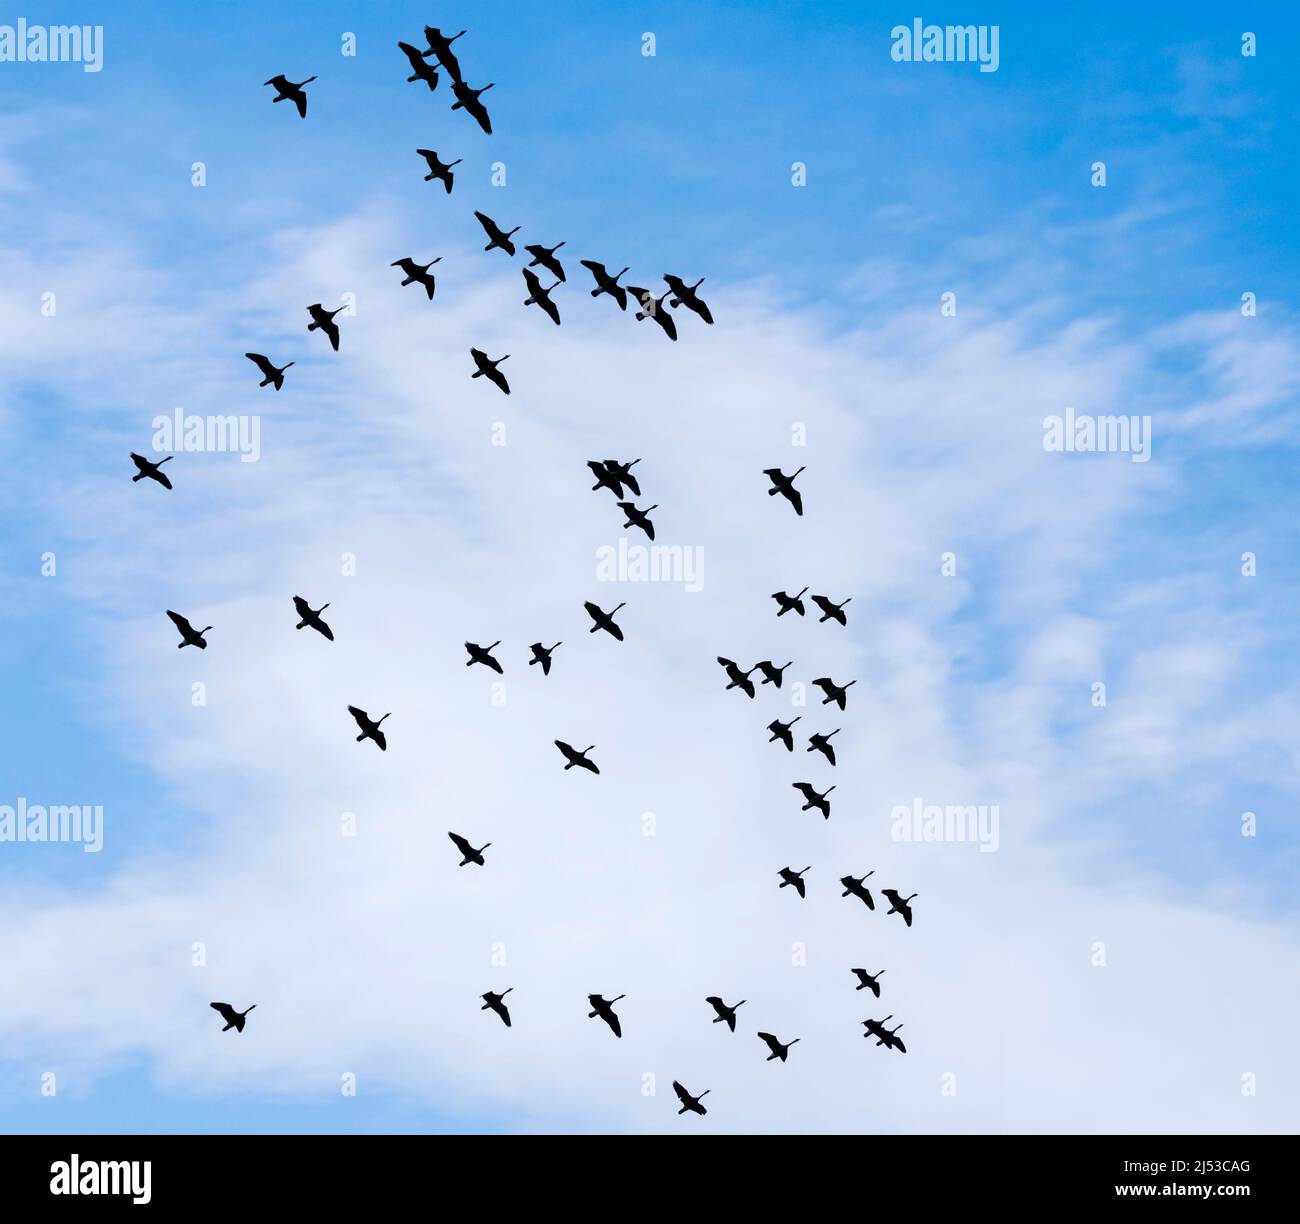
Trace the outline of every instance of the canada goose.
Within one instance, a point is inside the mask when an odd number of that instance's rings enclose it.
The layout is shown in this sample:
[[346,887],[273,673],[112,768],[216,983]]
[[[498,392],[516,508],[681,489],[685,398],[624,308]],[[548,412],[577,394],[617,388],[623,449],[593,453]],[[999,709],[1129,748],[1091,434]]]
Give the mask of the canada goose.
[[452,105],[452,110],[463,109],[476,120],[482,130],[487,134],[492,134],[490,118],[486,109],[480,101],[481,94],[494,87],[494,82],[477,90],[471,88],[460,80],[453,80],[452,87],[457,101]]
[[600,994],[588,994],[588,1000],[593,1009],[588,1014],[588,1018],[601,1018],[610,1028],[616,1037],[622,1037],[620,1018],[612,1011],[612,1005],[627,996],[622,995],[610,1000],[605,1000]]
[[756,696],[755,687],[752,681],[747,677],[757,668],[752,668],[743,673],[735,662],[722,656],[717,656],[717,662],[724,667],[729,681],[724,691],[734,688],[739,688],[752,699]]
[[422,54],[424,58],[434,57],[455,81],[461,80],[461,71],[457,58],[451,50],[451,44],[465,34],[465,29],[448,39],[438,27],[424,26],[424,34],[430,48]]
[[440,256],[423,265],[416,264],[409,256],[393,262],[390,266],[400,268],[404,274],[404,278],[401,283],[402,287],[418,282],[426,289],[428,299],[433,300],[436,286],[435,278],[428,270],[442,260]]
[[604,265],[598,261],[580,260],[581,264],[591,272],[598,288],[591,290],[592,298],[608,293],[618,304],[620,309],[626,311],[628,290],[616,282],[627,270],[627,266],[615,275],[611,276]]
[[787,499],[794,508],[797,515],[802,516],[803,512],[803,507],[801,495],[794,487],[793,483],[795,479],[805,468],[801,467],[788,477],[778,468],[765,469],[764,474],[768,476],[773,486],[768,492],[769,496],[773,496],[779,493]]
[[309,626],[313,628],[328,640],[333,641],[334,636],[329,626],[320,618],[320,614],[331,605],[327,603],[317,610],[312,610],[307,602],[299,596],[295,595],[292,599],[300,620],[295,628],[299,630]]
[[791,665],[790,661],[778,668],[769,660],[763,660],[756,664],[757,669],[761,671],[764,677],[761,684],[766,685],[770,683],[779,689],[782,685],[783,672]]
[[466,838],[456,833],[448,831],[448,835],[462,856],[461,867],[471,864],[482,866],[486,865],[482,854],[492,843],[487,843],[481,848],[475,849]]
[[160,469],[163,464],[171,460],[175,456],[169,456],[155,463],[138,454],[131,452],[130,456],[137,469],[137,474],[131,478],[133,483],[147,477],[155,481],[170,491],[173,487],[166,474],[161,473]]
[[703,1117],[708,1111],[701,1103],[703,1096],[708,1095],[711,1089],[701,1093],[698,1097],[692,1096],[682,1084],[675,1080],[671,1082],[682,1106],[677,1113],[680,1115],[690,1111]]
[[528,296],[524,301],[524,305],[536,304],[544,311],[555,325],[559,326],[561,322],[559,310],[549,295],[559,285],[558,281],[548,288],[543,288],[537,277],[530,268],[526,267],[521,270],[528,289]]
[[320,329],[329,339],[333,350],[337,352],[339,348],[339,333],[338,326],[333,321],[335,316],[343,311],[342,307],[330,312],[325,311],[320,303],[316,303],[307,308],[313,321],[308,326],[307,331]]
[[784,1063],[787,1059],[789,1049],[801,1039],[797,1038],[788,1043],[782,1043],[772,1034],[760,1031],[756,1035],[764,1041],[770,1051],[767,1061],[778,1059]]
[[894,1049],[906,1054],[906,1048],[902,1040],[896,1037],[896,1033],[904,1026],[900,1023],[892,1031],[884,1028],[885,1024],[892,1018],[892,1014],[881,1020],[868,1019],[862,1022],[867,1029],[863,1036],[865,1038],[877,1038],[877,1046],[883,1046]]
[[810,738],[807,752],[820,751],[832,766],[836,765],[835,751],[829,742],[835,734],[839,734],[840,728],[827,735],[815,732]]
[[245,1026],[245,1018],[257,1005],[252,1005],[243,1012],[236,1011],[229,1003],[221,1002],[211,1002],[210,1007],[218,1012],[226,1022],[221,1032],[225,1032],[232,1028],[242,1033]]
[[354,706],[348,705],[348,709],[356,722],[362,733],[356,737],[358,743],[368,738],[373,740],[382,751],[386,751],[386,735],[378,728],[391,715],[387,713],[377,721],[372,721],[366,712]]
[[517,226],[508,231],[503,231],[492,218],[481,212],[476,210],[474,214],[490,240],[483,250],[501,249],[513,257],[516,253],[516,249],[510,237],[522,227]]
[[830,807],[827,797],[835,788],[835,786],[830,787],[827,791],[819,794],[809,783],[803,782],[792,783],[792,788],[800,791],[806,801],[800,810],[805,811],[815,807],[823,814],[824,819],[828,819],[830,814]]
[[565,245],[563,241],[550,248],[537,244],[530,244],[523,248],[533,257],[528,267],[540,265],[544,267],[561,282],[566,282],[566,277],[562,264],[555,256],[555,252]]
[[802,899],[806,897],[805,885],[802,876],[810,869],[810,865],[797,873],[788,867],[783,868],[777,873],[783,882],[778,887],[783,888],[791,885]]
[[746,1000],[742,1000],[732,1006],[727,1006],[719,996],[708,996],[705,1001],[711,1005],[716,1013],[713,1023],[726,1022],[731,1032],[735,1033],[736,1021],[736,1011]]
[[843,686],[836,685],[832,679],[823,677],[814,680],[813,684],[822,689],[825,695],[822,705],[835,701],[842,712],[846,707],[847,689],[858,682],[854,680]]
[[509,1011],[503,1001],[505,996],[512,992],[513,988],[509,988],[499,994],[489,991],[480,996],[485,1001],[480,1010],[492,1010],[497,1013],[507,1027],[511,1027],[511,1019]]
[[604,630],[619,641],[624,641],[624,635],[620,626],[614,622],[613,616],[627,604],[621,603],[607,613],[593,602],[585,601],[584,607],[594,623],[588,633],[594,633],[600,630]]
[[273,384],[277,392],[282,388],[284,372],[296,363],[291,361],[283,367],[276,367],[265,355],[249,352],[244,355],[255,364],[264,377],[258,386],[263,387]]
[[610,459],[602,461],[587,461],[587,465],[598,480],[592,487],[592,492],[607,487],[620,499],[624,496],[623,485],[635,496],[640,496],[640,489],[636,478],[631,474],[630,469],[642,460],[638,459],[625,463]]
[[580,751],[563,741],[555,740],[554,742],[568,761],[564,767],[565,772],[576,766],[586,769],[594,774],[599,774],[600,770],[593,762],[587,759],[587,754],[594,750],[595,744]]
[[167,614],[181,634],[182,640],[178,645],[178,650],[187,646],[195,646],[200,649],[206,649],[207,644],[203,635],[213,627],[209,626],[197,631],[185,617],[168,609]]
[[780,609],[777,614],[779,618],[793,609],[801,617],[805,615],[805,609],[801,597],[809,588],[805,587],[794,596],[781,592],[773,593],[771,597],[779,603]]
[[793,740],[791,728],[800,720],[801,716],[798,716],[788,723],[783,723],[779,720],[775,720],[768,725],[767,729],[772,732],[768,742],[773,742],[779,739],[786,746],[788,751],[793,752]]
[[408,84],[418,81],[424,81],[431,92],[436,89],[439,79],[438,73],[426,62],[423,53],[408,43],[399,40],[397,44],[407,58],[413,71],[407,79]]
[[861,968],[854,968],[850,971],[858,977],[859,984],[854,990],[870,989],[878,999],[880,995],[880,987],[877,979],[883,974],[884,970],[879,971],[874,975]]
[[656,298],[646,288],[627,286],[628,292],[641,304],[641,308],[635,315],[638,322],[648,317],[653,319],[668,336],[671,340],[676,341],[678,337],[675,322],[670,312],[664,308],[664,301],[670,295],[666,292],[662,297]]
[[838,605],[832,602],[827,596],[813,595],[812,600],[822,611],[823,615],[819,619],[819,623],[823,623],[829,619],[833,619],[842,625],[846,625],[847,621],[843,609],[852,599],[846,599]]
[[895,889],[883,889],[882,894],[889,899],[891,906],[886,915],[897,913],[901,915],[909,929],[912,924],[912,911],[910,903],[918,894],[914,894],[904,899]]
[[655,538],[655,531],[653,523],[648,517],[650,511],[657,509],[658,504],[652,505],[642,510],[637,508],[634,503],[623,501],[616,503],[624,513],[626,520],[623,528],[639,527],[652,542]]
[[431,181],[436,178],[444,183],[446,193],[451,194],[454,181],[454,176],[451,172],[454,166],[461,164],[462,158],[449,163],[441,163],[436,152],[428,149],[416,149],[417,154],[424,158],[429,168],[429,173],[425,176],[423,181]]
[[861,877],[844,876],[839,881],[844,887],[841,897],[855,896],[862,900],[869,910],[875,910],[874,900],[869,889],[865,887],[865,880],[874,875],[874,870]]
[[294,102],[301,118],[305,119],[307,111],[307,100],[302,88],[307,84],[317,79],[314,75],[299,83],[293,83],[289,81],[282,75],[278,75],[265,82],[264,86],[270,85],[275,87],[278,95],[273,99],[273,103],[288,99]]
[[541,643],[537,642],[529,646],[533,656],[529,661],[529,666],[541,663],[544,675],[549,675],[552,660],[551,656],[553,652],[562,642],[558,642],[550,648],[543,647]]
[[701,278],[693,286],[686,286],[680,278],[666,273],[663,278],[674,295],[670,302],[671,306],[685,305],[710,325],[714,322],[708,307],[697,295],[696,291],[705,278]]
[[466,664],[467,668],[477,663],[487,666],[499,674],[503,674],[503,669],[499,661],[494,658],[490,652],[501,642],[497,641],[486,648],[468,641],[463,644],[470,656]]
[[484,352],[472,347],[470,351],[477,368],[475,373],[470,376],[473,378],[486,377],[506,395],[510,395],[510,387],[505,377],[498,369],[499,364],[508,358],[509,354],[495,360],[489,359]]

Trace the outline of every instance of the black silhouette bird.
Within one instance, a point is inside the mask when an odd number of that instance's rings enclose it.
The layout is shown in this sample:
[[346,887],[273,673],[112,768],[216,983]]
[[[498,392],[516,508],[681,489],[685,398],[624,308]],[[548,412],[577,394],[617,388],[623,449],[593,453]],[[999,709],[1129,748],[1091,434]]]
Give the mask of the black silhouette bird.
[[912,924],[912,911],[910,903],[918,894],[914,894],[905,898],[901,897],[895,889],[883,889],[882,894],[890,901],[891,907],[886,914],[900,913],[909,929]]
[[835,751],[829,742],[841,729],[835,731],[827,735],[815,732],[810,738],[808,752],[819,751],[823,754],[832,766],[836,765]]
[[533,257],[528,267],[540,265],[544,267],[561,282],[567,281],[562,264],[555,256],[555,252],[566,244],[562,242],[550,248],[537,244],[530,244],[523,248]]
[[436,178],[444,183],[446,193],[450,194],[453,186],[454,176],[451,172],[453,167],[460,164],[463,159],[458,159],[449,163],[441,163],[436,152],[428,149],[416,149],[417,154],[424,158],[428,166],[430,172],[425,176],[423,181],[430,181]]
[[902,1040],[896,1037],[896,1033],[904,1026],[900,1023],[894,1030],[888,1030],[883,1027],[892,1018],[892,1014],[881,1020],[868,1019],[862,1022],[867,1029],[863,1036],[865,1038],[877,1038],[877,1046],[885,1046],[899,1051],[906,1054],[906,1048]]
[[509,988],[499,994],[489,991],[480,996],[485,1001],[480,1010],[492,1010],[497,1013],[507,1027],[511,1027],[511,1019],[508,1008],[503,1001],[505,996],[512,992],[513,988]]
[[407,78],[408,83],[419,81],[424,81],[431,92],[436,89],[439,79],[438,73],[425,61],[424,54],[408,43],[399,40],[397,45],[406,56],[413,71],[412,75]]
[[333,321],[334,317],[343,311],[342,307],[330,312],[325,311],[320,303],[308,307],[313,322],[308,325],[307,331],[320,329],[329,339],[333,350],[337,352],[339,348],[339,333],[338,326]]
[[418,282],[425,288],[429,301],[434,298],[436,284],[435,278],[428,270],[441,260],[441,256],[424,265],[417,264],[408,256],[393,262],[390,266],[398,267],[404,272],[404,278],[401,283],[403,287]]
[[551,656],[553,652],[562,642],[558,642],[550,648],[546,648],[540,642],[531,644],[530,648],[533,656],[529,661],[529,666],[541,663],[544,675],[549,675],[551,664]]
[[830,787],[827,791],[820,794],[807,782],[792,783],[793,788],[800,791],[807,801],[800,810],[805,811],[815,807],[823,814],[824,819],[828,819],[830,814],[830,806],[826,798],[836,787]]
[[252,1005],[243,1012],[236,1011],[229,1003],[221,1002],[211,1002],[210,1007],[218,1012],[226,1022],[221,1032],[225,1032],[232,1028],[242,1033],[245,1026],[245,1016],[254,1009],[256,1005]]
[[873,975],[861,968],[854,968],[850,971],[858,978],[859,984],[855,989],[859,991],[863,989],[870,989],[876,998],[880,998],[880,987],[877,979],[883,974],[884,970],[879,971]]
[[706,304],[696,296],[696,291],[705,278],[701,278],[692,286],[686,286],[680,278],[666,273],[662,279],[668,284],[673,295],[669,305],[674,307],[685,305],[708,324],[713,324],[714,321]]
[[806,897],[805,885],[802,876],[810,869],[810,865],[799,872],[795,872],[788,867],[783,868],[777,873],[783,882],[778,887],[793,886],[801,899]]
[[788,1043],[782,1043],[772,1034],[760,1031],[756,1035],[764,1041],[770,1050],[769,1057],[764,1061],[771,1061],[775,1059],[785,1062],[791,1046],[801,1040],[797,1038]]
[[641,321],[648,317],[653,319],[665,332],[671,340],[676,341],[677,337],[675,322],[670,312],[664,307],[664,302],[670,294],[666,292],[661,298],[656,298],[646,288],[628,286],[628,291],[641,304],[641,308],[636,314],[636,320]]
[[847,625],[846,616],[842,610],[852,599],[846,599],[840,604],[836,605],[827,596],[813,595],[812,600],[821,610],[823,614],[819,619],[818,623],[822,623],[829,619],[833,619],[842,625]]
[[703,1096],[708,1095],[711,1090],[707,1090],[696,1097],[692,1096],[680,1082],[674,1080],[672,1084],[682,1106],[678,1111],[679,1115],[683,1114],[689,1111],[702,1116],[707,1115],[707,1110],[701,1103]]
[[175,456],[169,456],[155,463],[138,454],[131,452],[130,456],[137,469],[137,474],[131,478],[133,483],[147,477],[154,480],[170,491],[173,487],[168,477],[160,471],[161,465],[169,461]]
[[635,526],[641,528],[647,537],[653,541],[655,537],[654,525],[648,516],[650,511],[657,509],[657,503],[642,510],[637,508],[633,502],[621,501],[617,505],[625,513],[626,521],[623,525],[625,529]]
[[814,685],[822,689],[825,695],[822,705],[835,701],[842,712],[846,707],[847,689],[858,682],[854,680],[843,686],[838,686],[829,678],[819,678],[813,681]]
[[503,674],[503,669],[500,663],[489,653],[501,642],[497,641],[485,648],[468,641],[463,644],[470,656],[466,664],[467,668],[477,663],[485,665],[499,674]]
[[794,508],[798,516],[803,516],[803,507],[801,495],[794,487],[793,481],[805,468],[801,467],[787,478],[779,468],[765,469],[763,473],[768,476],[773,486],[768,492],[769,496],[773,496],[779,493],[787,499]]
[[472,347],[470,351],[475,362],[477,369],[472,378],[486,377],[500,389],[506,395],[510,395],[510,387],[505,377],[498,369],[499,364],[508,358],[509,353],[496,360],[489,359],[484,352]]
[[772,732],[768,742],[773,742],[779,739],[786,746],[788,751],[793,752],[793,740],[791,728],[800,720],[801,716],[798,716],[788,723],[783,723],[779,720],[775,720],[768,725],[767,729]]
[[424,26],[424,34],[430,48],[422,54],[425,59],[434,56],[455,82],[461,80],[461,71],[457,58],[451,50],[451,44],[465,34],[465,29],[448,39],[438,27]]
[[754,684],[748,677],[756,668],[752,668],[747,672],[742,672],[734,661],[721,656],[717,656],[717,662],[724,667],[729,681],[724,691],[734,688],[739,688],[752,699],[756,696]]
[[504,250],[509,255],[513,257],[516,253],[516,249],[510,237],[522,227],[517,226],[509,231],[502,231],[495,221],[482,212],[476,210],[474,214],[491,241],[484,247],[484,251],[490,251],[495,248]]
[[602,629],[619,641],[624,641],[624,634],[620,627],[614,622],[613,617],[626,603],[620,603],[607,614],[594,603],[587,601],[583,605],[594,623],[588,633],[594,633]]
[[330,605],[325,603],[320,610],[312,610],[306,600],[295,594],[293,602],[300,619],[295,628],[299,630],[305,627],[310,626],[330,641],[334,641],[334,636],[329,626],[320,618],[320,614]]
[[167,615],[175,625],[180,633],[183,640],[178,645],[178,649],[191,645],[205,650],[207,645],[203,635],[213,627],[209,626],[197,631],[185,617],[167,609]]
[[273,100],[274,104],[286,99],[294,101],[301,118],[305,119],[307,111],[307,99],[302,87],[318,78],[314,75],[299,83],[293,83],[289,81],[282,75],[278,75],[263,83],[276,87],[277,95]]
[[277,367],[263,355],[249,352],[244,355],[254,363],[264,377],[258,386],[263,387],[273,384],[277,391],[281,390],[284,380],[283,375],[286,370],[296,363],[291,361],[283,367]]
[[489,114],[480,100],[481,94],[494,87],[494,82],[477,90],[472,89],[462,81],[457,79],[451,84],[457,101],[452,106],[452,110],[463,109],[475,119],[484,133],[491,134],[492,130]]
[[762,684],[773,684],[779,689],[782,685],[783,672],[791,665],[790,661],[778,668],[769,660],[763,660],[755,665],[763,674]]
[[529,268],[525,267],[521,270],[527,285],[529,295],[524,301],[524,305],[535,304],[545,311],[554,324],[558,326],[561,322],[559,310],[549,295],[558,285],[558,281],[549,287],[544,289],[537,277]]
[[591,291],[592,298],[608,293],[617,302],[621,310],[626,310],[628,291],[616,282],[629,269],[625,268],[611,277],[604,264],[596,261],[582,260],[581,264],[590,270],[598,287]]
[[476,849],[471,845],[469,841],[459,834],[449,831],[448,835],[455,845],[462,856],[462,860],[459,866],[473,864],[484,867],[483,851],[492,844],[487,842],[483,847]]
[[736,1011],[746,1000],[741,1000],[735,1005],[728,1007],[719,996],[708,996],[705,1001],[711,1005],[716,1013],[716,1017],[711,1023],[725,1022],[733,1034],[736,1026]]
[[599,768],[587,758],[587,754],[594,749],[594,745],[580,751],[575,749],[570,745],[562,741],[556,740],[555,743],[565,757],[567,762],[564,768],[565,772],[576,766],[586,769],[594,774],[600,774]]
[[587,465],[598,480],[591,488],[595,491],[603,487],[611,490],[619,499],[624,496],[623,485],[635,496],[640,496],[640,489],[636,477],[631,475],[630,469],[642,460],[638,459],[625,463],[610,459],[602,461],[587,461]]
[[383,721],[391,716],[388,712],[377,721],[372,721],[366,712],[354,706],[348,705],[348,709],[356,722],[362,733],[356,737],[358,743],[368,738],[373,740],[381,750],[386,751],[386,736],[379,728]]
[[622,995],[610,1000],[605,1000],[600,994],[588,994],[588,1000],[594,1010],[588,1013],[588,1018],[594,1018],[598,1017],[605,1021],[616,1036],[622,1038],[621,1025],[619,1018],[612,1010],[612,1005],[626,996]]
[[869,889],[865,887],[865,880],[874,875],[874,870],[861,877],[844,876],[839,881],[844,887],[841,897],[855,896],[862,900],[869,910],[875,910],[874,900]]
[[809,589],[805,587],[793,597],[783,592],[775,592],[771,597],[779,603],[780,609],[777,615],[779,617],[792,610],[796,611],[801,617],[805,615],[805,608],[801,597]]

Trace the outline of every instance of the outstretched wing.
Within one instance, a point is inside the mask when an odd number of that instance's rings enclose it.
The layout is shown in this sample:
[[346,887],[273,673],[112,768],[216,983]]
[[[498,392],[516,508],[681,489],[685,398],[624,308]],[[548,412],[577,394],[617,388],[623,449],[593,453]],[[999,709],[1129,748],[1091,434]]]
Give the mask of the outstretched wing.
[[797,515],[802,516],[803,512],[803,505],[801,495],[797,489],[790,488],[784,491],[786,496],[793,506]]
[[399,40],[397,45],[406,56],[415,74],[422,77],[428,73],[429,69],[420,52],[408,43]]
[[294,92],[293,98],[299,114],[301,118],[305,119],[307,111],[307,100],[305,91],[300,88]]
[[679,1082],[674,1080],[672,1083],[673,1088],[680,1101],[684,1104],[690,1103],[693,1099],[687,1091]]
[[254,363],[265,377],[273,377],[277,372],[275,368],[264,355],[249,352],[244,355]]
[[215,1010],[228,1022],[233,1022],[236,1018],[236,1014],[231,1005],[225,1002],[211,1002],[210,1007]]
[[460,835],[449,831],[448,835],[462,855],[467,857],[475,852],[468,841]]
[[167,615],[182,633],[193,633],[193,627],[185,617],[170,610],[167,610]]

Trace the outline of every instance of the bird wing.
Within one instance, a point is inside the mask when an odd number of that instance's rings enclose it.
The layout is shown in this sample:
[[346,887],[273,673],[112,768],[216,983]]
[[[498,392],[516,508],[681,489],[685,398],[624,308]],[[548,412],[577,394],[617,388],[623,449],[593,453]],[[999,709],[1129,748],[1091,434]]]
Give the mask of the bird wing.
[[616,1037],[622,1038],[620,1018],[611,1011],[605,1018]]
[[801,877],[797,877],[795,881],[795,887],[801,898],[805,898],[806,895],[804,882]]
[[684,1087],[679,1082],[674,1080],[672,1083],[673,1088],[680,1101],[684,1104],[690,1103],[693,1099]]
[[386,751],[386,735],[380,730],[376,729],[373,733],[374,740],[382,751]]
[[803,507],[801,495],[799,491],[793,488],[789,488],[783,491],[799,516],[803,515]]
[[464,107],[478,123],[482,130],[487,134],[491,134],[492,130],[489,116],[487,110],[478,98],[470,96],[464,103]]
[[589,601],[584,601],[584,608],[593,619],[599,619],[603,614],[602,610],[596,605]]
[[812,601],[824,612],[830,612],[832,607],[828,598],[820,595],[812,595]]
[[832,766],[836,765],[836,761],[834,748],[828,744],[823,746],[823,750],[829,761]]
[[557,326],[561,323],[560,315],[557,305],[547,296],[543,296],[537,302]]
[[167,615],[182,633],[193,633],[193,627],[185,617],[170,610],[167,610]]
[[428,72],[428,66],[417,49],[405,42],[399,41],[398,45],[408,59],[413,70],[417,75],[422,76]]
[[476,210],[474,214],[487,234],[494,240],[502,236],[502,232],[493,220],[481,212]]
[[529,268],[522,269],[524,278],[528,286],[530,296],[540,301],[543,297],[543,293],[541,285],[535,273]]
[[297,108],[300,117],[305,119],[307,111],[307,99],[305,93],[302,89],[297,89],[293,95],[293,99]]
[[274,85],[278,92],[283,92],[284,88],[289,85],[287,78],[282,75],[278,75],[263,83],[266,85]]
[[152,466],[144,457],[132,452],[130,456],[138,470],[142,473],[147,473]]
[[503,668],[499,661],[490,655],[486,655],[484,660],[488,666],[499,674],[503,674]]
[[505,375],[495,368],[488,371],[487,376],[496,386],[506,394],[510,394],[510,390],[508,382]]
[[369,720],[365,712],[357,707],[350,705],[347,708],[360,728],[364,730]]
[[780,1047],[780,1042],[772,1034],[764,1032],[758,1032],[757,1036],[765,1042],[774,1053],[778,1051]]
[[326,319],[321,322],[320,327],[329,338],[334,351],[338,351],[340,334],[337,324],[331,319]]
[[301,597],[294,595],[293,600],[294,606],[299,615],[305,618],[311,615],[311,610],[307,602]]
[[436,152],[432,150],[417,148],[416,152],[425,160],[428,165],[431,172],[436,170],[441,164]]
[[448,835],[463,856],[468,856],[473,853],[473,849],[468,841],[460,835],[449,831]]
[[235,1018],[236,1014],[230,1004],[223,1002],[211,1002],[210,1007],[220,1013],[224,1020],[231,1021]]
[[249,352],[244,355],[255,364],[264,376],[271,377],[277,372],[275,368],[264,355]]
[[679,277],[665,274],[662,279],[668,284],[670,288],[676,295],[681,296],[686,295],[686,288],[683,281]]
[[413,258],[407,257],[403,257],[389,265],[398,267],[409,276],[414,276],[422,271],[414,262]]

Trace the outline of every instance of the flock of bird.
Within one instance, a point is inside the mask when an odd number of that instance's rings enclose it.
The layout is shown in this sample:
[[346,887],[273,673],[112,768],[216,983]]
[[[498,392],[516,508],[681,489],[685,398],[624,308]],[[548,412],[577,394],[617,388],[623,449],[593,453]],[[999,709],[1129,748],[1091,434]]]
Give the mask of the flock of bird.
[[[406,81],[437,90],[440,69],[449,77],[454,110],[465,110],[488,135],[493,126],[481,98],[494,84],[475,89],[466,84],[453,45],[466,31],[449,37],[436,27],[425,27],[426,50],[403,41],[398,44],[413,71]],[[710,325],[713,315],[697,293],[701,280],[690,286],[677,276],[664,275],[668,290],[658,298],[646,288],[618,283],[628,268],[612,274],[602,262],[580,260],[595,280],[591,297],[609,296],[626,312],[629,295],[640,305],[636,320],[651,318],[675,341],[678,329],[668,307],[684,306]],[[655,527],[648,515],[658,504],[641,508],[627,496],[641,497],[640,483],[631,469],[642,461],[588,460],[594,491],[609,489],[624,517],[623,529],[637,528],[654,541]],[[538,306],[558,326],[561,314],[551,295],[568,280],[558,253],[562,243],[524,246],[532,261],[521,269],[528,293],[523,304]],[[765,658],[744,672],[733,659],[717,656],[727,676],[727,689],[737,688],[752,700],[757,696],[751,674],[761,672],[761,684],[779,690],[790,661],[780,667]],[[402,286],[420,285],[432,301],[437,286],[432,270],[441,257],[422,264],[405,256],[391,264],[403,273]],[[350,704],[347,708],[358,729],[357,742],[369,740],[384,752],[388,743],[382,725],[392,713],[373,719],[364,709]],[[613,617],[627,605],[621,603],[609,611],[587,600],[588,634],[603,633],[622,643],[625,632]],[[303,119],[307,114],[306,86],[317,79],[314,75],[296,83],[279,74],[265,83],[276,88],[274,102],[291,101]],[[332,643],[335,634],[322,616],[329,603],[314,610],[305,598],[293,595],[298,631],[308,627]],[[308,332],[320,330],[337,353],[341,337],[336,318],[344,308],[329,311],[318,302],[309,306]],[[490,216],[474,212],[488,240],[484,250],[516,255],[515,228],[503,230]],[[486,378],[508,396],[511,388],[499,368],[509,354],[494,359],[472,347],[473,378]],[[802,496],[793,484],[803,467],[787,477],[780,468],[765,469],[771,496],[782,495],[802,517]],[[590,994],[588,1018],[600,1020],[620,1039],[623,1026],[613,1007],[624,998]],[[577,768],[599,776],[600,769],[590,756],[596,745],[579,749],[561,739],[554,740],[567,771]],[[279,367],[263,354],[250,352],[245,355],[263,376],[259,386],[282,390],[291,361]],[[424,181],[441,180],[447,194],[453,191],[453,169],[462,159],[443,162],[434,150],[418,149],[429,170]],[[206,648],[210,625],[198,630],[183,614],[166,610],[181,637],[178,647]],[[486,867],[488,843],[476,848],[462,833],[448,832],[462,866]],[[493,653],[501,641],[485,646],[466,640],[467,667],[482,666],[504,675],[504,665]],[[865,1036],[880,1046],[907,1052],[886,1018],[864,1020]],[[816,809],[829,820],[831,786],[821,792],[809,781],[791,783],[804,799],[802,811]],[[173,455],[155,462],[132,452],[136,482],[148,478],[170,490],[173,484],[161,468]],[[837,764],[833,740],[838,728],[810,735],[806,752],[818,754],[830,768]],[[874,911],[875,901],[865,882],[874,872],[841,878],[842,897],[856,897]],[[848,598],[836,603],[826,595],[812,595],[822,623],[832,620],[845,627]],[[812,682],[825,694],[821,705],[834,704],[844,712],[851,681],[842,685],[824,676]],[[492,1010],[508,1028],[513,1022],[505,1000],[511,989],[484,992],[481,1010]],[[769,1031],[756,1032],[768,1050],[767,1061],[786,1061],[798,1037],[784,1043]],[[550,674],[554,653],[564,642],[548,645],[532,642],[528,666],[540,665],[543,677]],[[737,1008],[712,994],[704,1000],[716,1014],[712,1023],[724,1023],[735,1033]],[[795,719],[768,723],[769,738],[793,753]],[[900,914],[908,927],[912,924],[911,900],[894,889],[883,889],[891,914]],[[701,1098],[674,1079],[673,1086],[683,1113],[706,1114]],[[792,611],[803,618],[806,587],[793,596],[777,591],[778,618]],[[212,1002],[230,1029],[242,1032],[252,1006],[239,1013],[229,1003]],[[802,898],[806,896],[805,873],[786,866],[779,871],[780,888],[791,888]],[[868,989],[879,999],[881,973],[854,968],[859,990]],[[534,268],[543,269],[554,281],[544,286]]]

